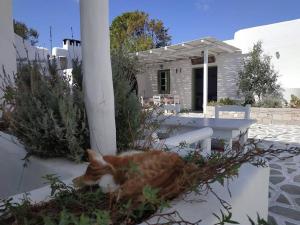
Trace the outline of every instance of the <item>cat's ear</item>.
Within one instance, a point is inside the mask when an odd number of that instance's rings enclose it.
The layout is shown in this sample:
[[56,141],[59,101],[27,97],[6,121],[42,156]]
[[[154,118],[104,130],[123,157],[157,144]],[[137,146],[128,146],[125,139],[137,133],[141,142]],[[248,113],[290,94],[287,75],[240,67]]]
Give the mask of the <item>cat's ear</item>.
[[103,159],[102,155],[93,150],[89,149],[87,150],[89,162],[92,163],[97,163],[103,165],[107,165],[107,162]]

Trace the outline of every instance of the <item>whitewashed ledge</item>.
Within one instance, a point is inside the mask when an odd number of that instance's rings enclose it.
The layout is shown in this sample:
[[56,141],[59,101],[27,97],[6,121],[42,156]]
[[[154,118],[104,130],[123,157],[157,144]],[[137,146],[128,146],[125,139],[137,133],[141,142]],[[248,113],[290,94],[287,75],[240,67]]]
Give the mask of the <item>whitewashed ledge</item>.
[[61,178],[59,179],[65,180],[82,174],[86,167],[86,164],[78,164],[68,160],[60,158],[47,159],[43,159],[32,156],[27,164],[27,167],[23,168],[24,162],[22,159],[26,156],[26,152],[23,146],[13,136],[0,132],[0,198],[6,198],[20,193],[29,192],[32,190],[40,188],[44,186],[46,180],[42,177],[48,174],[55,174]]
[[[244,165],[240,170],[239,177],[230,181],[230,189],[233,196],[230,198],[227,188],[222,186],[218,183],[213,184],[212,186],[217,195],[230,203],[232,207],[233,219],[244,225],[250,224],[247,217],[248,214],[251,218],[256,218],[257,212],[262,218],[267,219],[268,213],[268,197],[269,175],[269,168],[257,168],[251,165]],[[218,221],[212,214],[213,212],[219,214],[221,206],[219,202],[211,193],[201,196],[190,193],[184,200],[180,197],[170,203],[172,207],[164,210],[163,213],[178,211],[181,217],[188,221],[193,222],[203,219],[202,225],[213,225]],[[68,184],[71,184],[73,177],[81,173],[87,165],[81,164],[77,166],[70,164],[65,164],[60,168],[62,162],[55,162],[50,159],[50,162],[46,162],[47,168],[51,165],[55,167],[53,172],[65,172],[68,174],[63,174],[63,181]],[[28,192],[31,200],[36,203],[50,199],[49,198],[50,190],[50,186],[44,186]],[[13,196],[14,202],[20,202],[25,195],[21,193]],[[7,142],[2,139],[0,151],[4,150],[2,143],[6,143],[5,147],[13,147],[11,142]],[[38,167],[36,171],[30,170],[34,173],[30,176],[36,176],[39,174]],[[149,222],[152,224],[157,224],[157,218],[153,218]],[[16,154],[20,151],[15,149],[9,153],[13,155]],[[8,177],[11,173],[11,171],[7,171]],[[146,225],[145,222],[140,225]],[[195,200],[193,201],[187,201],[185,200]],[[163,223],[163,219],[159,222]],[[0,165],[1,168],[2,163]]]
[[[213,189],[218,196],[227,201],[232,207],[231,211],[233,215],[232,219],[239,222],[242,225],[250,225],[247,215],[254,219],[257,219],[257,213],[266,220],[268,216],[268,197],[269,175],[269,168],[258,168],[248,164],[241,167],[238,178],[230,181],[230,188],[232,195],[231,199],[226,187],[221,186],[218,182],[212,185]],[[220,214],[221,205],[214,195],[211,193],[201,196],[194,193],[190,193],[182,201],[182,198],[178,198],[171,203],[172,208],[166,209],[161,213],[165,213],[177,211],[184,220],[196,223],[199,219],[203,219],[201,225],[214,225],[218,220],[212,213]],[[157,218],[154,217],[147,222],[150,224],[157,224]],[[165,220],[161,219],[160,223],[166,222]],[[139,224],[142,225],[146,225],[146,222]],[[197,200],[195,201],[185,201],[187,200]]]

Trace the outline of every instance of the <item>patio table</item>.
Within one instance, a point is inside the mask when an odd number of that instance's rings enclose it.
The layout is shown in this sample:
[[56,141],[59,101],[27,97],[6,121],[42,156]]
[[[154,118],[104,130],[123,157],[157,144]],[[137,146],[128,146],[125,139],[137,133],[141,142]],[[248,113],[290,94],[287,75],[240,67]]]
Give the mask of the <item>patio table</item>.
[[238,119],[208,118],[186,117],[171,116],[163,118],[163,125],[179,126],[178,125],[182,126],[186,126],[198,128],[209,127],[213,129],[213,133],[212,138],[221,139],[225,141],[225,143],[229,149],[232,148],[232,139],[237,137],[241,134],[241,144],[245,143],[247,139],[247,131],[250,126],[256,122],[256,120],[250,119]]

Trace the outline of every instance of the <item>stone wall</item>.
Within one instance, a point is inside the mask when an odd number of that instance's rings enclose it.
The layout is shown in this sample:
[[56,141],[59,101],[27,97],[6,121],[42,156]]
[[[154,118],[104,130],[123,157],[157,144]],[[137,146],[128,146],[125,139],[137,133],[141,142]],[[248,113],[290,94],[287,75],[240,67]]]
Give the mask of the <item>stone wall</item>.
[[[267,124],[288,125],[300,125],[300,109],[288,108],[262,108],[252,107],[251,110],[251,119],[256,119],[258,124]],[[223,118],[243,118],[244,114],[239,112],[220,112],[220,117]],[[208,117],[214,117],[215,112],[214,107],[210,106],[208,106]]]

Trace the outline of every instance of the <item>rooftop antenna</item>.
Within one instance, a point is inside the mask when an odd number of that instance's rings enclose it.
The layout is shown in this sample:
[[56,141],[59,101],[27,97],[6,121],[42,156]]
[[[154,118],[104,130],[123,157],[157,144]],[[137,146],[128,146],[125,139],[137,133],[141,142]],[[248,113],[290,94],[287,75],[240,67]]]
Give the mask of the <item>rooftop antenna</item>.
[[73,29],[71,25],[71,35],[72,39],[74,39],[73,34]]
[[52,26],[50,26],[50,54],[52,57],[52,46],[53,48],[52,43]]

